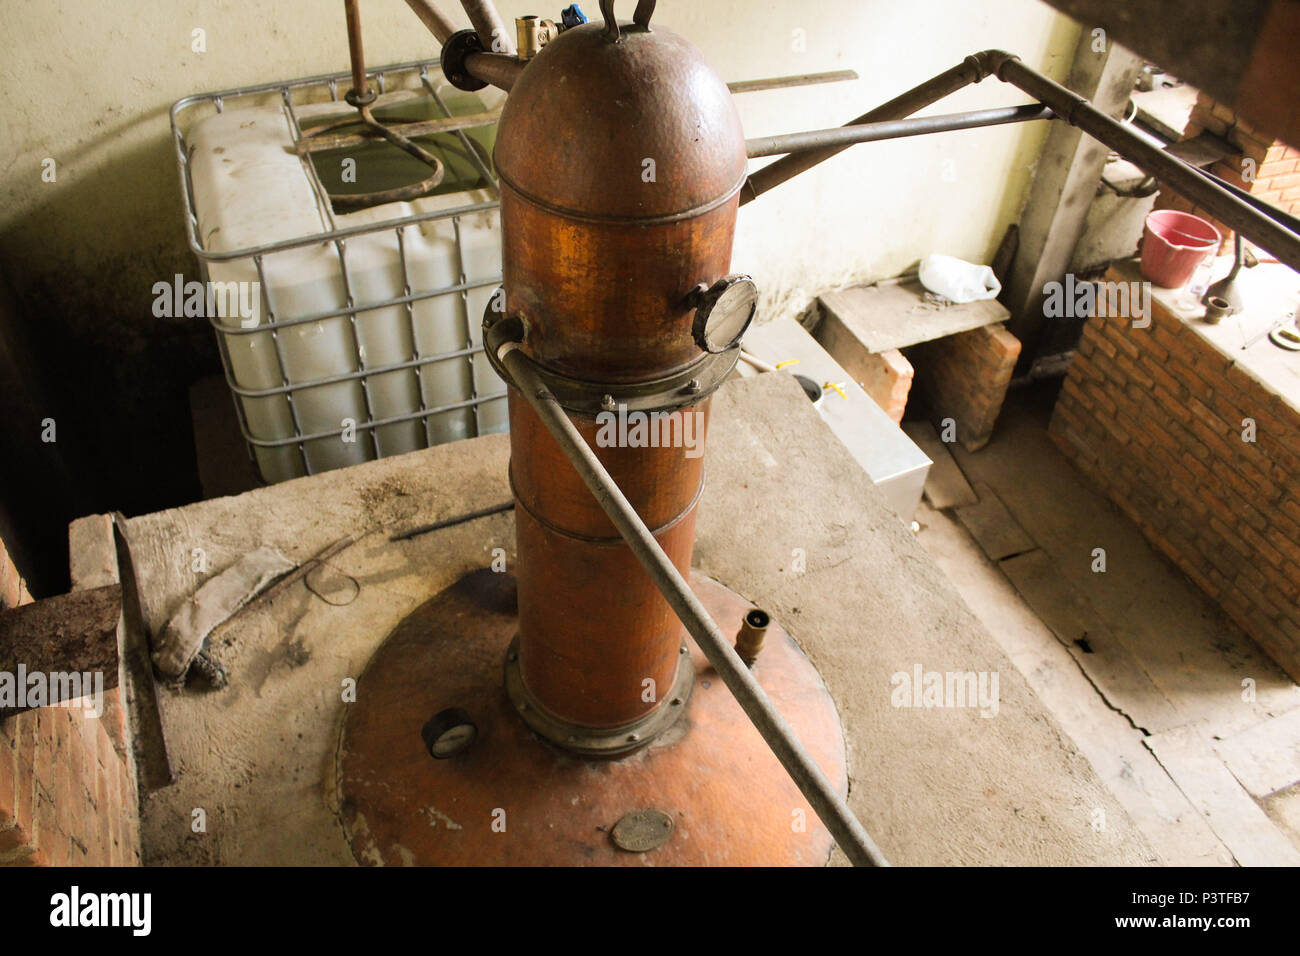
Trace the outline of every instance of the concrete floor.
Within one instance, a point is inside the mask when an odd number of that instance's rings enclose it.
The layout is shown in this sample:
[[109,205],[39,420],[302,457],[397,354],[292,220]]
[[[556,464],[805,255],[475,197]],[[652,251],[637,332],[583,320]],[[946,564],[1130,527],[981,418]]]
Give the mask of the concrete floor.
[[[771,613],[795,636],[823,676],[843,720],[849,764],[850,804],[889,858],[896,864],[1133,865],[1160,859],[1120,801],[1005,652],[786,375],[729,382],[714,397],[706,489],[700,505],[695,564]],[[381,640],[413,610],[468,571],[488,566],[499,547],[513,560],[513,518],[508,512],[395,543],[392,532],[508,501],[506,438],[493,435],[129,520],[128,530],[149,630],[155,634],[202,580],[260,544],[271,544],[304,563],[342,538],[348,541],[307,577],[254,601],[212,635],[214,655],[231,677],[223,691],[162,691],[159,704],[176,782],[145,797],[142,827],[146,860],[153,863],[344,864],[353,862],[338,825],[333,771],[344,681],[360,672]],[[900,707],[894,677],[915,670],[998,676],[996,714],[972,706]],[[193,549],[204,548],[209,571],[194,573]],[[195,808],[206,813],[206,828],[195,832]]]
[[[1011,392],[991,444],[973,455],[950,445],[957,463],[986,504],[1005,507],[997,535],[989,535],[987,516],[963,507],[938,511],[922,503],[918,539],[1095,768],[1154,849],[1160,863],[1178,865],[1298,865],[1300,857],[1300,689],[1139,533],[1117,509],[1092,490],[1045,434],[1055,387],[1042,384]],[[1106,572],[1093,571],[1095,548],[1105,548]],[[1254,699],[1242,691],[1246,679],[1253,681]]]

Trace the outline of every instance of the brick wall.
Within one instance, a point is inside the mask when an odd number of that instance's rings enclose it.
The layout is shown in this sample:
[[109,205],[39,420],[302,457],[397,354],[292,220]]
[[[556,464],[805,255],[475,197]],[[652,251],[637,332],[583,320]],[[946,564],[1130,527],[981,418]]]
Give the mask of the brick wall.
[[1021,347],[1021,342],[1001,325],[989,325],[910,347],[904,352],[914,369],[914,386],[924,399],[936,428],[942,433],[944,419],[951,418],[955,424],[957,437],[968,450],[976,450],[987,443],[1003,403]]
[[[1293,676],[1300,681],[1300,594],[1295,571],[1300,562],[1300,414],[1234,362],[1231,358],[1156,301],[1153,305],[1150,328],[1136,330],[1126,318],[1089,318],[1055,410],[1049,431],[1058,445],[1161,550]],[[1256,441],[1243,441],[1243,419],[1256,422]],[[1110,278],[1125,282],[1133,276],[1112,272]]]
[[[101,720],[86,716],[81,708],[47,707],[0,719],[0,865],[139,865],[138,797],[121,726],[122,713],[119,687],[105,691],[105,711]],[[32,599],[0,540],[0,604],[9,608]]]
[[[1209,172],[1271,204],[1295,214],[1300,214],[1300,150],[1279,141],[1269,132],[1252,125],[1229,108],[1200,93],[1182,137],[1188,140],[1206,131],[1226,140],[1241,151],[1241,155],[1228,157],[1208,167]],[[1232,231],[1182,196],[1165,189],[1158,198],[1155,208],[1173,208],[1192,213],[1213,222],[1224,236],[1224,248],[1231,246]],[[1248,158],[1254,165],[1244,164]]]

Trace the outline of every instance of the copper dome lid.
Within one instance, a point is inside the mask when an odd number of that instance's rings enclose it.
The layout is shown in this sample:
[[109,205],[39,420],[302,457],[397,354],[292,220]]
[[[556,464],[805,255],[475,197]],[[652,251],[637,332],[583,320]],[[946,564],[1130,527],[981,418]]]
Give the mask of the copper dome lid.
[[[503,110],[494,153],[497,174],[505,184],[537,204],[581,218],[667,219],[698,213],[725,201],[738,191],[746,172],[745,138],[729,90],[696,48],[670,30],[649,27],[649,14],[638,7],[638,23],[590,23],[566,30],[543,48],[515,80]],[[601,4],[608,15],[613,4]]]

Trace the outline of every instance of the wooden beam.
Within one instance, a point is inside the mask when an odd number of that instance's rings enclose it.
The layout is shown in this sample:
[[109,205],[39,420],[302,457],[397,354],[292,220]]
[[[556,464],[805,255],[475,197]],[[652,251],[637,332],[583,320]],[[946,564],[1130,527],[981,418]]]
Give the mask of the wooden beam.
[[[102,683],[96,678],[93,689],[101,692],[119,684],[117,630],[121,609],[121,586],[115,584],[89,590],[78,591],[0,612],[0,717],[58,703],[90,693],[91,688],[84,687],[81,675],[102,675]],[[34,705],[29,694],[32,679],[42,682],[41,694]],[[78,675],[76,680],[54,679],[54,675]],[[74,689],[82,689],[82,694],[70,693]]]

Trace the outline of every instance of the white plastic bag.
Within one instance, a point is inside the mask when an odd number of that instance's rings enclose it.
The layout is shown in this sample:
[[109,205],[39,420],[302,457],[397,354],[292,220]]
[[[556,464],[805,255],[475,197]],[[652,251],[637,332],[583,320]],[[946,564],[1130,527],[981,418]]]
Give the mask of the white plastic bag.
[[951,256],[932,253],[920,262],[919,275],[921,283],[930,291],[958,304],[990,299],[998,295],[1001,290],[1001,286],[991,267],[969,263]]

